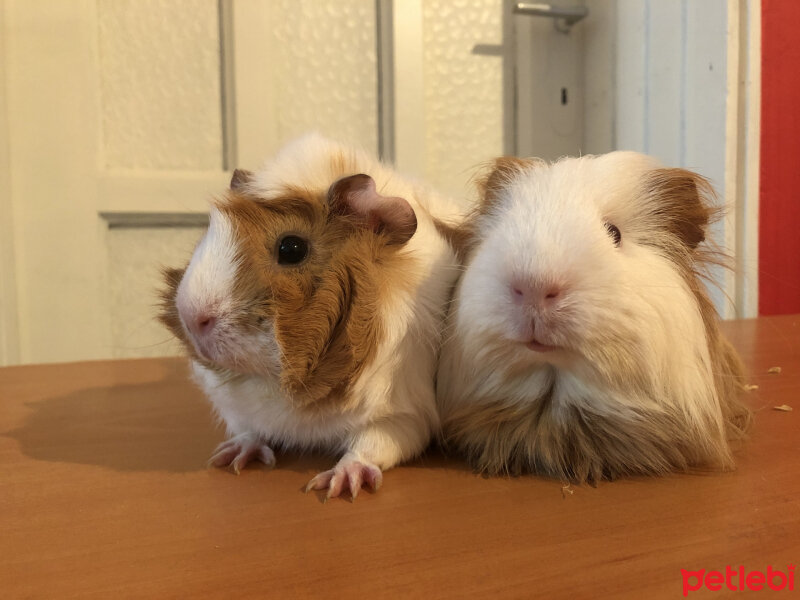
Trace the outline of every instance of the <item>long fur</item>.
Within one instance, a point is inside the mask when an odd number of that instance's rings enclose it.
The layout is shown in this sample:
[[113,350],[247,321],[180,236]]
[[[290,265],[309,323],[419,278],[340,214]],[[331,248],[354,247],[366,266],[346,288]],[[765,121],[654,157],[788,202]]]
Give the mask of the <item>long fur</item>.
[[[743,369],[736,353],[719,332],[717,317],[699,277],[714,257],[703,239],[714,214],[711,187],[700,177],[686,170],[661,168],[653,159],[627,151],[562,160],[550,165],[536,160],[499,159],[481,183],[482,200],[474,215],[450,238],[459,241],[465,272],[457,288],[448,319],[437,384],[445,441],[468,454],[477,468],[490,473],[533,472],[578,482],[629,475],[733,467],[730,439],[742,437],[750,412],[739,402]],[[519,284],[536,291],[557,290],[557,302],[515,303],[514,291]],[[556,349],[540,353],[525,345],[533,340]],[[609,225],[618,227],[623,240],[616,248]]]

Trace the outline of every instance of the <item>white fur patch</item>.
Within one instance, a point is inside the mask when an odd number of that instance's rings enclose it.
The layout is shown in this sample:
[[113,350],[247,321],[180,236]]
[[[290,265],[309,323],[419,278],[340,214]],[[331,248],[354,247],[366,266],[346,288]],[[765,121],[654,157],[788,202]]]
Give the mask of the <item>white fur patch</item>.
[[194,253],[178,289],[176,303],[180,314],[195,314],[210,310],[224,312],[230,312],[233,297],[232,293],[237,269],[237,242],[231,221],[222,213],[212,206],[209,217],[210,221],[209,228]]

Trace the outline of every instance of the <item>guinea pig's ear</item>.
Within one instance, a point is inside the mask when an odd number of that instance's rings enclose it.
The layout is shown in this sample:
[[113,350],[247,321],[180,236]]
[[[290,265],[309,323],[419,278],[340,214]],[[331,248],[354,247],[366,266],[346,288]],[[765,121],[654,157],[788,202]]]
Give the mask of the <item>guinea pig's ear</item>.
[[507,187],[516,176],[536,165],[538,161],[534,159],[524,159],[512,156],[504,156],[494,160],[486,176],[478,182],[481,198],[479,211],[487,214],[500,200],[502,191]]
[[402,198],[382,196],[377,192],[375,182],[369,175],[357,174],[337,180],[328,190],[328,201],[332,213],[352,216],[372,231],[385,235],[389,244],[398,245],[406,243],[415,233],[417,226],[416,215],[408,202]]
[[232,176],[230,184],[230,190],[238,190],[240,189],[251,181],[253,177],[253,172],[247,170],[241,169],[235,169]]
[[705,178],[688,170],[676,168],[656,169],[650,173],[647,182],[648,192],[655,196],[655,215],[666,228],[690,249],[694,249],[705,240],[706,230],[714,211],[710,204],[711,200],[714,196],[713,188]]

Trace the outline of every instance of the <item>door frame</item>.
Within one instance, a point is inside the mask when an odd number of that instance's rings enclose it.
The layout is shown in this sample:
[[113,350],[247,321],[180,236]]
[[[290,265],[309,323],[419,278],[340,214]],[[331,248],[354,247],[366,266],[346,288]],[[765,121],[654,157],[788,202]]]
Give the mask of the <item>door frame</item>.
[[734,252],[734,268],[727,273],[725,290],[733,305],[725,315],[729,318],[753,318],[758,316],[759,298],[758,280],[759,248],[759,195],[761,111],[761,0],[728,0],[728,93],[726,109],[726,160],[725,179],[726,201],[731,208],[726,224],[726,235]]
[[[17,312],[17,295],[15,271],[14,232],[14,211],[12,196],[9,145],[9,136],[6,77],[7,68],[6,57],[6,35],[1,35],[0,40],[0,112],[0,366],[13,364],[19,361],[19,342]],[[0,32],[5,32],[5,0],[0,0]]]

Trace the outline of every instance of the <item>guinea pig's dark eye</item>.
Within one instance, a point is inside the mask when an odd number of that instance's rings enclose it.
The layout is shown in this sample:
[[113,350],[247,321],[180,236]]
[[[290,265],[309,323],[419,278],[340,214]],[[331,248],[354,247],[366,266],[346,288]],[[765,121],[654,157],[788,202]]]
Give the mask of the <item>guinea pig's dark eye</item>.
[[605,226],[609,235],[611,236],[614,242],[615,246],[619,247],[621,243],[621,233],[618,227],[610,223],[605,223]]
[[308,242],[302,238],[294,235],[287,235],[280,240],[277,251],[279,264],[292,265],[301,263],[308,256]]

